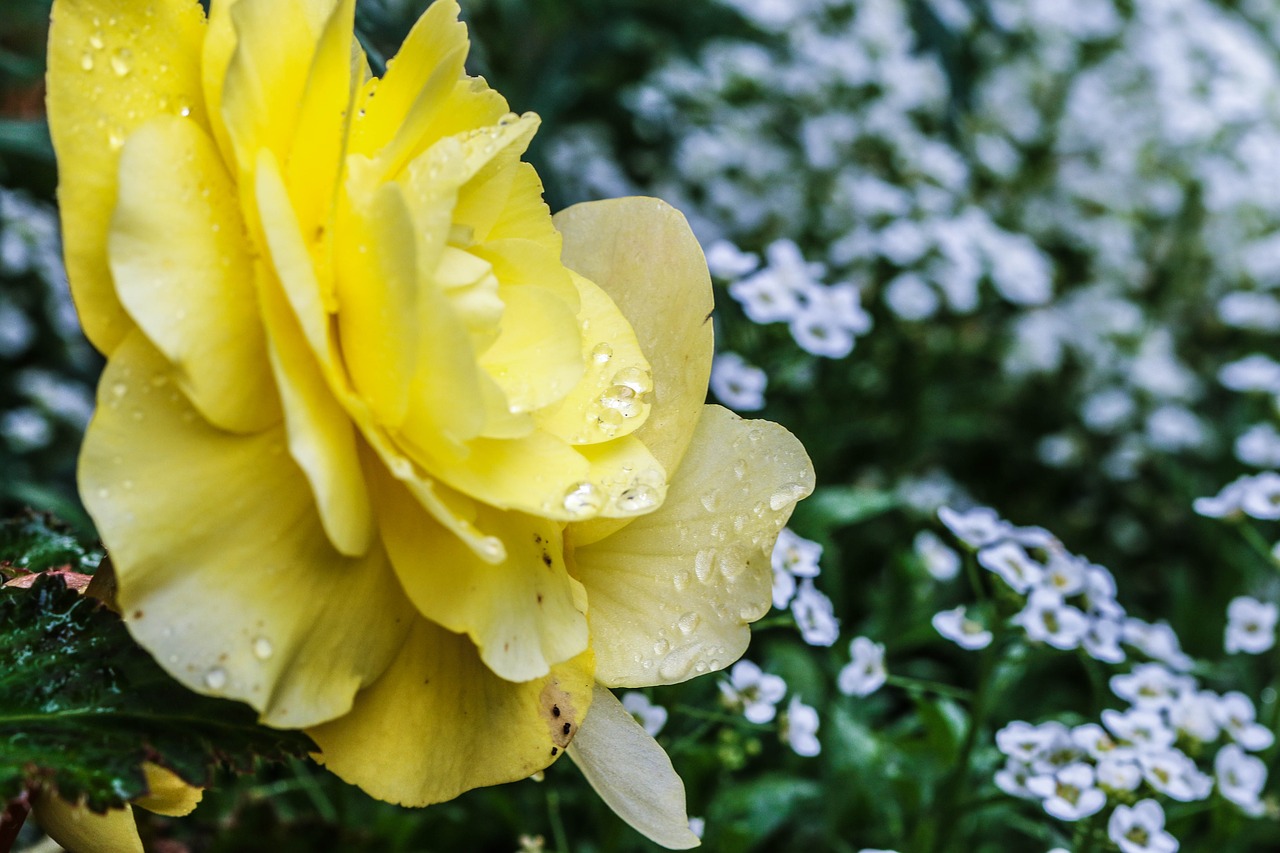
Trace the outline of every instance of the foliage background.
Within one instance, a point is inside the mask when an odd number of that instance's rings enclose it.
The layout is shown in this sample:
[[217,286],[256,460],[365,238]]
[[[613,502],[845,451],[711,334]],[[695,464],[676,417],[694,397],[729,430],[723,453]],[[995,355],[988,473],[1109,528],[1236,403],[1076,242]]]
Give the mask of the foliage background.
[[[1113,569],[1129,612],[1170,621],[1193,657],[1221,662],[1225,605],[1238,594],[1277,599],[1276,566],[1255,547],[1278,533],[1264,524],[1247,530],[1193,515],[1190,503],[1243,472],[1232,442],[1249,424],[1275,418],[1270,397],[1230,394],[1215,378],[1221,366],[1253,351],[1272,352],[1275,331],[1225,323],[1218,301],[1235,287],[1265,292],[1269,284],[1219,280],[1254,240],[1276,232],[1280,197],[1226,239],[1213,231],[1195,165],[1226,143],[1221,135],[1202,146],[1145,152],[1139,180],[1170,180],[1181,189],[1176,209],[1157,214],[1136,204],[1121,215],[1141,238],[1119,294],[1140,313],[1134,330],[1099,359],[1069,355],[1048,371],[1015,371],[1017,324],[1032,308],[985,294],[976,308],[907,321],[883,297],[898,265],[869,261],[855,279],[874,325],[846,359],[807,354],[780,326],[753,324],[725,288],[717,291],[719,346],[749,355],[770,377],[764,414],[796,432],[815,460],[821,491],[798,511],[792,528],[825,547],[820,585],[842,623],[841,641],[829,649],[805,644],[785,610],[767,618],[748,655],[819,711],[822,755],[804,759],[779,740],[776,726],[753,726],[720,705],[714,676],[650,694],[672,714],[661,737],[688,786],[691,814],[705,817],[708,850],[900,849],[1039,850],[1072,843],[1072,828],[996,790],[994,731],[1011,720],[1087,720],[1116,700],[1097,688],[1097,662],[1024,642],[991,674],[988,712],[966,750],[980,659],[938,638],[929,617],[967,595],[928,576],[910,544],[940,503],[973,501],[994,506],[1016,523],[1045,525],[1073,550]],[[712,208],[687,179],[684,122],[714,124],[728,112],[786,100],[758,79],[726,87],[712,113],[699,113],[696,94],[657,131],[635,107],[637,87],[678,62],[697,62],[725,39],[775,45],[780,37],[724,4],[700,0],[473,0],[463,3],[475,44],[470,71],[485,75],[518,111],[535,110],[545,123],[529,155],[544,177],[552,210],[593,195],[588,163],[608,164],[624,185],[693,203],[703,236],[732,238],[752,252],[788,236],[812,259],[828,251],[819,228],[775,222],[747,228],[701,222]],[[145,818],[145,832],[166,850],[515,850],[522,836],[542,836],[547,850],[624,851],[654,849],[607,812],[567,761],[552,767],[545,780],[468,793],[454,802],[415,812],[379,803],[296,760],[247,780],[227,778],[189,819]],[[948,27],[934,4],[902,1],[906,36],[946,74],[943,103],[918,123],[924,135],[953,147],[971,167],[961,195],[1011,232],[1028,232],[1052,264],[1055,305],[1105,279],[1087,236],[1040,224],[1028,207],[1055,200],[1066,223],[1087,216],[1050,191],[1067,156],[1047,133],[1021,141],[1021,164],[1004,176],[984,166],[974,144],[1001,115],[983,104],[982,85],[1008,66],[1027,79],[1070,80],[1074,74],[1026,30],[1001,24],[995,3],[955,0],[973,19],[967,28]],[[74,457],[99,360],[65,323],[67,307],[36,212],[0,215],[0,236],[26,227],[36,260],[0,265],[0,328],[17,310],[27,319],[29,344],[0,352],[0,498],[6,512],[24,504],[53,510],[93,537],[74,491]],[[54,202],[55,168],[42,115],[42,56],[48,0],[4,0],[0,15],[0,186],[46,208]],[[1091,430],[1083,413],[1100,384],[1126,385],[1136,349],[1163,329],[1199,390],[1182,403],[1205,427],[1203,440],[1170,452],[1147,444],[1125,476],[1116,476],[1116,450],[1143,425]],[[1263,819],[1245,822],[1221,804],[1169,814],[1185,849],[1257,850],[1280,845],[1274,800]],[[1260,719],[1276,728],[1275,652],[1261,658],[1203,665],[1196,673],[1219,690],[1239,689],[1257,700]],[[855,634],[887,644],[890,672],[904,680],[864,699],[840,695],[834,684]],[[361,0],[358,20],[370,50],[390,56],[424,4],[415,0]],[[1280,27],[1280,5],[1212,6],[1264,34]],[[1078,69],[1097,67],[1118,41],[1083,40]],[[593,160],[564,159],[586,128],[601,136]],[[33,411],[48,428],[33,435],[13,428],[12,412]],[[1047,436],[1066,436],[1074,450],[1065,464],[1045,453]],[[852,114],[878,96],[882,83],[845,93]],[[1060,109],[1064,93],[1048,88],[1036,102],[1049,113]],[[854,167],[891,175],[871,154]],[[972,761],[966,776],[952,773],[961,755]],[[953,684],[955,696],[919,686]]]

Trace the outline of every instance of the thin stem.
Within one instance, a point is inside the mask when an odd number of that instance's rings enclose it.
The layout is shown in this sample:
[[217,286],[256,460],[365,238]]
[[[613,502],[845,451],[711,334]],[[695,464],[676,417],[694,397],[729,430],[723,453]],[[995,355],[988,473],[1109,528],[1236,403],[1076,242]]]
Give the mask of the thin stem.
[[913,691],[928,692],[968,702],[972,701],[974,697],[973,691],[939,682],[891,674],[887,676],[885,684]]
[[1276,560],[1272,553],[1271,547],[1251,522],[1242,520],[1235,525],[1245,542],[1257,553],[1270,569],[1274,571],[1278,568]]
[[559,793],[553,788],[547,787],[547,800],[548,816],[551,827],[553,839],[557,853],[570,853],[570,848],[567,840],[567,836],[560,813],[560,806]]
[[299,787],[307,796],[319,816],[328,823],[335,823],[339,820],[337,810],[311,772],[310,767],[297,759],[291,759],[290,763],[297,779]]

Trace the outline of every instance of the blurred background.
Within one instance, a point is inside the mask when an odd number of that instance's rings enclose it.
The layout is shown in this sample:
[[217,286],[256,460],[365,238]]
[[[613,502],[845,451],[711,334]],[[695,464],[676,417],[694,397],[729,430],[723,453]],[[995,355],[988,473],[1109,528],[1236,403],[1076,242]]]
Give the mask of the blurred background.
[[[667,712],[659,735],[686,783],[708,850],[1085,850],[1094,838],[997,785],[995,731],[1013,720],[1085,722],[1116,700],[1098,689],[1110,671],[1095,656],[1017,637],[1004,644],[996,665],[940,636],[933,614],[994,591],[984,613],[997,622],[1018,609],[981,578],[969,589],[938,558],[938,508],[988,505],[1015,524],[1047,527],[1071,551],[1109,568],[1128,614],[1171,626],[1206,687],[1245,692],[1273,730],[1277,712],[1275,655],[1223,655],[1227,605],[1234,598],[1279,599],[1274,518],[1226,523],[1193,512],[1193,502],[1240,476],[1280,467],[1280,363],[1272,361],[1280,324],[1280,0],[461,0],[474,42],[468,71],[487,77],[517,112],[537,111],[544,123],[530,151],[553,211],[582,200],[632,194],[658,195],[684,211],[702,242],[716,282],[718,356],[709,400],[783,423],[803,440],[817,467],[819,490],[791,522],[813,559],[777,554],[775,604],[747,654],[814,712],[818,755],[798,733],[811,717],[794,709],[762,724],[746,719],[742,685],[718,686],[715,676],[645,694]],[[0,0],[0,503],[52,510],[93,537],[74,490],[74,461],[101,361],[79,334],[60,259],[53,154],[42,112],[48,0]],[[385,806],[301,763],[226,782],[188,820],[147,819],[156,850],[653,850],[598,803],[573,766],[561,761],[539,781],[480,791],[420,812]],[[1170,829],[1186,849],[1261,850],[1280,843],[1271,783],[1251,820],[1220,801],[1166,803]],[[359,0],[357,26],[375,65],[394,53],[424,1]],[[889,685],[862,698],[836,685],[858,635],[884,645]],[[1119,849],[1099,834],[1096,849]]]

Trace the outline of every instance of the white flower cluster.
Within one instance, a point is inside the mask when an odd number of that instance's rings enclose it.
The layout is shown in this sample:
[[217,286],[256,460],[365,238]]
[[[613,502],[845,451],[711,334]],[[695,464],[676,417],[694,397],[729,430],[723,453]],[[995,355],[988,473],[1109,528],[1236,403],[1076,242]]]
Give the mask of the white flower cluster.
[[[52,333],[53,338],[42,343],[45,347],[65,347],[74,362],[85,363],[93,357],[82,338],[66,282],[56,215],[52,209],[29,198],[25,194],[0,188],[0,281],[6,284],[0,291],[0,365],[23,362],[40,342],[40,335]],[[0,373],[7,381],[0,392],[17,400],[19,404],[0,412],[0,441],[9,451],[19,455],[46,448],[54,441],[56,425],[62,423],[79,432],[87,423],[94,404],[89,386],[49,370],[31,367],[4,368]],[[10,281],[20,282],[22,286],[9,286]]]
[[815,587],[814,580],[820,573],[821,545],[799,536],[788,528],[784,528],[777,539],[772,555],[773,585],[773,604],[778,610],[789,607],[802,637],[808,645],[830,647],[839,636],[839,621],[834,614],[834,608],[830,598]]
[[740,412],[761,410],[765,404],[764,393],[767,386],[767,374],[761,369],[749,364],[737,353],[725,352],[716,355],[713,362],[709,383],[710,389],[717,399],[726,406]]
[[[1039,801],[1047,813],[1061,820],[1074,821],[1101,811],[1110,802],[1129,801],[1138,796],[1158,796],[1181,802],[1201,801],[1217,792],[1247,815],[1258,816],[1264,811],[1260,797],[1268,775],[1264,763],[1251,753],[1269,748],[1275,740],[1269,729],[1256,722],[1253,702],[1237,691],[1220,694],[1202,688],[1195,678],[1157,663],[1144,663],[1110,679],[1111,691],[1129,705],[1125,710],[1103,710],[1100,724],[1091,723],[1070,727],[1054,720],[1036,725],[1021,721],[1012,722],[997,733],[997,746],[1006,757],[1006,765],[995,775],[996,786],[1010,795]],[[1211,772],[1205,772],[1193,757],[1213,754]]]
[[853,639],[849,646],[851,659],[840,671],[838,675],[837,686],[841,693],[852,696],[863,697],[870,695],[884,685],[888,677],[887,669],[884,661],[885,649],[883,644],[877,643],[866,637],[859,636]]
[[[780,676],[766,673],[755,663],[743,658],[730,669],[728,680],[718,681],[722,702],[728,707],[743,714],[749,722],[761,725],[773,722],[778,715],[777,707],[787,693],[787,685]],[[800,697],[793,695],[780,720],[779,733],[781,740],[801,756],[810,757],[818,755],[821,748],[817,736],[819,718],[816,709],[803,703]]]

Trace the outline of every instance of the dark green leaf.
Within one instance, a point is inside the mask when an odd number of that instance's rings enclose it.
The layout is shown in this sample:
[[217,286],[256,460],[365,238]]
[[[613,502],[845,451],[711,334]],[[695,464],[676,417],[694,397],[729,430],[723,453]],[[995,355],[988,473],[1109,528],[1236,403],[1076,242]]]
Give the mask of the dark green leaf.
[[257,725],[253,710],[238,703],[200,696],[175,683],[130,637],[120,618],[95,599],[75,594],[54,577],[41,576],[30,589],[0,589],[0,648],[4,649],[6,665],[0,672],[0,742],[6,745],[0,757],[0,800],[10,800],[32,784],[52,785],[67,800],[84,799],[93,810],[104,810],[146,793],[142,762],[150,761],[167,767],[190,783],[206,787],[219,763],[247,771],[257,758],[277,760],[289,755],[302,756],[316,748],[302,733],[273,730]]
[[53,162],[54,153],[47,123],[43,120],[27,120],[0,118],[0,154],[18,154],[42,161]]
[[50,517],[34,513],[28,513],[16,518],[0,520],[0,567],[10,566],[30,572],[38,572],[64,567],[72,571],[92,573],[102,559],[102,552],[87,550],[64,528]]

